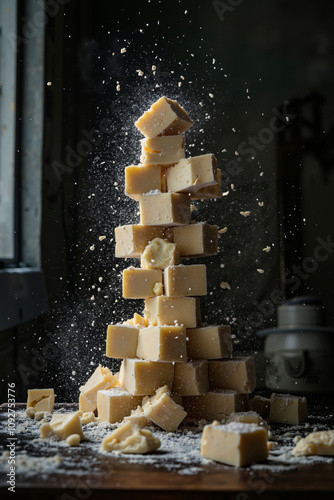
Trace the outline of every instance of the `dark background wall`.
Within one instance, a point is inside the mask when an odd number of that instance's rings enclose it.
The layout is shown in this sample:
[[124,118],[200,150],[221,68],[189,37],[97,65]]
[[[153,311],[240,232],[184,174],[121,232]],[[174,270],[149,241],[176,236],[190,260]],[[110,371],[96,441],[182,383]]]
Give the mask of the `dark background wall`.
[[[137,203],[124,196],[124,166],[139,163],[141,136],[133,123],[161,94],[178,100],[195,122],[186,135],[187,155],[214,153],[223,172],[223,191],[229,194],[216,201],[196,202],[195,220],[217,224],[228,231],[221,235],[219,255],[202,261],[208,265],[209,295],[201,300],[203,316],[208,323],[232,323],[236,352],[259,352],[262,346],[255,334],[258,329],[276,325],[275,308],[284,296],[309,293],[320,295],[328,310],[328,323],[334,324],[332,307],[334,259],[330,254],[326,262],[315,261],[313,255],[319,236],[325,240],[332,230],[331,221],[334,213],[332,149],[330,138],[333,115],[333,45],[332,24],[334,5],[330,2],[271,0],[227,2],[182,1],[122,3],[69,0],[46,25],[45,70],[46,93],[45,114],[42,245],[42,258],[50,304],[48,315],[15,330],[1,333],[5,347],[2,379],[15,379],[20,386],[22,401],[28,386],[55,386],[59,401],[77,399],[79,387],[99,362],[115,369],[119,365],[104,357],[106,324],[120,321],[143,309],[143,301],[129,301],[121,298],[121,269],[139,263],[131,259],[126,262],[114,258],[114,227],[139,220]],[[220,282],[228,282],[231,289],[221,289]],[[240,211],[251,211],[250,217],[240,216]],[[279,280],[285,272],[288,278],[284,283]],[[284,114],[288,119],[273,119]]]

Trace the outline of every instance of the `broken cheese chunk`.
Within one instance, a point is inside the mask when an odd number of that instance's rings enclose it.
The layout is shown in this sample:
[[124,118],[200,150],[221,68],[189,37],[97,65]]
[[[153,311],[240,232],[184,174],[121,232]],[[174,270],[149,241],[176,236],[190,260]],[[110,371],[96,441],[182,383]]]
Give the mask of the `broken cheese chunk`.
[[254,359],[251,357],[238,357],[236,358],[230,358],[219,360],[215,360],[209,361],[209,374],[210,386],[215,389],[229,389],[248,394],[253,392],[256,386],[256,376]]
[[27,409],[32,408],[37,412],[41,411],[46,412],[52,413],[54,405],[55,398],[54,389],[28,389]]
[[144,398],[143,403],[143,410],[145,415],[161,428],[168,432],[174,432],[187,415],[183,408],[172,399],[168,386],[164,386],[159,388],[154,396]]
[[201,446],[201,455],[207,458],[223,463],[239,467],[249,465],[255,462],[263,461],[268,457],[267,438],[267,434],[265,429],[251,424],[239,423],[234,422],[227,425],[218,425],[218,421],[212,424],[205,426],[203,432]]
[[155,326],[151,327],[140,329],[138,336],[138,344],[136,352],[136,357],[152,361],[171,362],[179,362],[186,361],[187,356],[186,347],[186,328],[179,326]]
[[96,411],[96,407],[89,402],[82,393],[80,393],[79,400],[79,411],[84,412],[82,413],[90,412],[94,412]]
[[111,372],[108,367],[102,367],[100,364],[96,369],[92,375],[88,380],[85,385],[80,388],[81,392],[88,401],[94,410],[97,408],[97,394],[99,390],[105,390],[119,385],[119,381]]
[[334,456],[334,430],[323,431],[315,432],[311,433],[304,438],[300,439],[293,450],[292,449],[292,454],[296,456],[308,456],[313,455]]
[[141,267],[147,269],[164,269],[169,266],[178,265],[179,263],[179,253],[176,244],[167,241],[161,238],[154,238],[145,248],[141,256]]
[[135,125],[147,138],[151,138],[162,135],[177,135],[186,131],[193,123],[188,114],[175,100],[172,100],[165,97],[162,97],[152,105],[150,109],[143,114],[135,123]]
[[149,193],[141,195],[139,200],[140,210],[140,223],[143,225],[153,225],[174,226],[190,224],[191,219],[190,200],[188,195],[176,193],[157,193],[153,191]]
[[172,229],[156,226],[134,225],[127,225],[123,226],[115,227],[115,234],[116,244],[115,253],[116,257],[131,258],[140,257],[149,243],[155,238],[160,238],[168,241],[172,241]]
[[80,417],[80,412],[62,413],[54,413],[50,422],[51,423],[42,424],[41,429],[41,438],[45,438],[53,436],[57,436],[59,440],[66,440],[69,436],[73,434],[77,434],[80,436],[81,440],[85,439],[81,426]]
[[209,326],[187,330],[187,353],[189,358],[194,359],[218,359],[228,357],[232,354],[232,348],[231,327],[228,325],[219,325],[215,326]]
[[270,409],[269,420],[275,422],[291,424],[298,424],[303,422],[307,420],[308,416],[307,409],[307,402],[305,397],[301,397],[288,394],[280,394],[272,393],[270,400]]
[[167,169],[166,173],[167,183],[167,190],[170,192],[196,193],[200,189],[217,184],[217,160],[213,154],[203,154],[205,155],[182,159],[175,165]]
[[130,267],[123,271],[123,297],[133,299],[153,297],[157,294],[154,292],[162,292],[161,287],[155,288],[156,283],[162,283],[162,271],[158,269],[146,269]]
[[106,351],[106,356],[110,358],[117,358],[136,357],[136,352],[137,348],[139,327],[134,326],[120,325],[109,325],[107,330]]
[[169,266],[164,271],[164,277],[165,295],[171,297],[203,296],[207,294],[206,264],[197,264],[195,265],[189,265]]
[[162,363],[139,359],[124,359],[121,365],[119,379],[122,386],[125,389],[131,394],[137,396],[153,395],[159,387],[166,385],[171,389],[173,385],[174,373],[174,364],[167,362]]
[[124,418],[124,422],[130,421],[132,423],[139,426],[140,428],[145,427],[151,425],[151,420],[147,417],[145,415],[142,406],[138,406],[136,409],[132,410],[130,415],[125,417]]
[[97,396],[98,418],[103,421],[114,423],[122,421],[127,416],[142,402],[142,397],[138,397],[131,394],[121,387],[120,386],[105,390],[99,391]]
[[152,432],[147,429],[142,429],[136,425],[129,421],[128,421],[116,429],[105,437],[102,442],[102,450],[107,452],[116,451],[120,451],[121,453],[142,454],[153,452],[158,449],[161,445],[160,439],[153,435]]
[[168,167],[178,162],[180,159],[185,158],[185,140],[184,135],[171,135],[169,136],[161,136],[159,137],[142,139],[141,142],[142,152],[140,160],[143,165],[150,165]]

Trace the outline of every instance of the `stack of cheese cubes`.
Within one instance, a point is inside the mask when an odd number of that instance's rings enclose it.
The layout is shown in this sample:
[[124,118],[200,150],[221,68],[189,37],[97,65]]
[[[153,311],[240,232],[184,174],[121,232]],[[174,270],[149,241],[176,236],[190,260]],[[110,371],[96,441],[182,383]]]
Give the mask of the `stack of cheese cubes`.
[[[186,416],[196,419],[220,420],[231,413],[248,410],[248,396],[255,388],[255,371],[253,358],[232,358],[231,326],[202,326],[199,297],[207,294],[206,266],[202,264],[183,264],[184,259],[213,255],[218,252],[218,227],[204,223],[191,222],[191,200],[221,197],[221,177],[215,156],[211,153],[185,159],[185,132],[193,123],[185,110],[175,101],[162,96],[135,124],[145,137],[141,142],[142,152],[139,165],[125,167],[125,194],[139,202],[140,224],[120,226],[115,229],[117,258],[140,258],[141,267],[129,267],[123,271],[123,298],[146,300],[144,311],[122,324],[108,325],[106,356],[123,360],[116,382],[98,369],[98,376],[107,382],[101,385],[96,378],[81,389],[81,396],[97,407],[99,419],[116,422],[130,415],[138,422],[152,421],[168,431],[175,430]],[[98,381],[99,391],[94,393],[96,403],[86,395]]]

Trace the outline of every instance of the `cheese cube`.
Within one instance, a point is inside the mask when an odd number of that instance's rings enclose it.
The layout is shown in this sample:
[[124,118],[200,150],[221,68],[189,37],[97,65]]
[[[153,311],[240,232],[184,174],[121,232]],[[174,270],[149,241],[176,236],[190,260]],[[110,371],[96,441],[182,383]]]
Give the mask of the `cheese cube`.
[[52,413],[54,405],[55,398],[54,389],[29,389],[28,391],[27,408],[34,408],[36,412],[47,412]]
[[249,465],[255,462],[263,461],[268,457],[267,440],[267,434],[265,429],[251,424],[239,423],[231,423],[227,425],[220,425],[216,422],[204,427],[201,444],[201,455],[205,457],[222,463],[239,467]]
[[200,156],[182,159],[175,165],[171,167],[166,171],[167,185],[167,190],[170,192],[196,193],[200,189],[217,184],[217,160],[213,154],[206,154]]
[[123,325],[109,325],[107,330],[106,351],[106,356],[110,358],[117,358],[136,357],[136,352],[137,348],[139,327]]
[[96,408],[96,406],[91,404],[85,397],[82,393],[80,393],[79,400],[79,411],[84,412],[82,413],[91,412],[95,412]]
[[298,424],[303,422],[307,420],[308,416],[307,407],[307,401],[305,397],[301,397],[288,394],[280,394],[272,393],[270,400],[270,409],[269,420],[273,422],[285,423],[290,424]]
[[178,265],[179,263],[179,253],[176,244],[167,241],[160,238],[154,238],[145,248],[145,249],[141,256],[141,267],[147,269],[163,269],[169,266]]
[[254,396],[253,398],[249,400],[249,409],[253,411],[258,413],[263,419],[267,419],[269,417],[270,409],[270,399],[262,397],[263,396]]
[[300,439],[291,453],[296,456],[308,456],[313,455],[334,456],[334,430],[329,430],[325,431],[314,432],[309,434],[304,438]]
[[246,412],[233,412],[228,418],[226,422],[226,424],[228,424],[232,422],[236,422],[252,424],[256,425],[259,427],[264,427],[268,433],[268,426],[267,422],[264,421],[260,415],[253,411],[248,411]]
[[130,197],[138,201],[141,195],[149,192],[153,190],[162,190],[162,176],[161,167],[157,166],[147,166],[140,165],[136,166],[129,166],[125,168],[125,194]]
[[82,429],[80,419],[80,412],[73,412],[69,413],[54,413],[50,422],[51,423],[42,424],[41,429],[41,435],[42,439],[53,436],[57,436],[59,440],[66,440],[70,435],[77,434],[79,435],[81,439],[85,439]]
[[220,198],[222,197],[221,176],[221,170],[217,168],[217,183],[210,186],[208,186],[204,187],[193,193],[191,193],[191,199],[213,199]]
[[200,316],[199,299],[188,297],[175,297],[157,296],[159,297],[149,298],[145,300],[145,306],[144,315],[148,320],[149,324],[153,326],[164,325],[179,325],[184,326],[187,328],[195,328],[201,321]]
[[207,295],[206,265],[200,264],[196,265],[189,265],[169,266],[164,271],[164,283],[166,296],[172,297],[193,296]]
[[144,398],[143,403],[143,410],[145,415],[149,418],[157,425],[168,432],[174,432],[187,415],[181,406],[174,402],[172,398],[168,387],[165,386],[158,389],[153,397]]
[[142,152],[140,160],[143,165],[152,165],[156,166],[160,165],[166,167],[170,166],[178,162],[180,159],[185,158],[185,140],[184,135],[175,135],[171,136],[162,136],[149,139],[142,139],[141,142]]
[[203,223],[196,223],[185,226],[173,227],[173,242],[177,245],[180,256],[187,257],[198,257],[217,254],[218,252],[218,227]]
[[176,363],[175,366],[174,381],[173,392],[182,396],[194,396],[204,394],[209,390],[208,369],[208,365],[206,360],[199,361],[194,361],[186,363]]
[[122,421],[124,417],[130,415],[131,411],[135,409],[142,401],[142,397],[135,396],[126,391],[123,387],[117,386],[119,387],[114,387],[108,390],[104,390],[98,391],[97,400],[98,418],[103,421],[114,423]]
[[232,354],[232,350],[231,327],[228,325],[219,325],[215,326],[209,326],[193,329],[187,329],[187,353],[189,358],[194,359],[218,359],[228,357]]
[[186,361],[187,357],[186,348],[186,328],[179,326],[154,326],[156,327],[141,328],[138,335],[138,344],[136,353],[136,357],[152,361],[179,362]]
[[142,429],[136,425],[129,421],[128,421],[116,429],[105,437],[102,442],[101,450],[109,452],[114,451],[118,451],[122,453],[143,454],[152,452],[158,449],[161,445],[160,439],[153,435],[152,432],[147,429]]
[[186,224],[190,224],[191,218],[190,201],[190,197],[186,195],[177,193],[157,193],[153,191],[150,193],[144,194],[139,198],[140,212],[140,222],[144,225],[153,225],[176,226]]
[[84,386],[80,387],[81,392],[89,402],[92,408],[97,409],[97,394],[99,390],[105,390],[119,385],[119,381],[111,372],[108,367],[103,367],[99,365]]
[[152,297],[162,294],[162,271],[153,269],[145,269],[130,267],[123,271],[123,298],[133,298],[131,299]]
[[254,359],[251,357],[246,357],[244,358],[241,357],[237,358],[232,358],[213,361],[209,361],[209,374],[210,386],[215,389],[229,389],[248,394],[254,391],[256,384],[256,377]]
[[223,420],[233,412],[247,411],[248,407],[248,396],[231,390],[216,390],[214,391],[210,391],[205,394],[197,396],[187,396],[182,398],[182,405],[190,418],[212,420]]
[[162,97],[152,105],[150,109],[143,114],[135,123],[135,125],[142,133],[146,137],[151,138],[162,135],[177,135],[186,131],[193,123],[188,114],[175,100],[172,100],[165,97]]
[[138,359],[124,359],[121,365],[119,379],[123,388],[133,395],[138,396],[153,395],[159,387],[166,385],[171,389],[173,384],[174,374],[174,364],[165,362],[161,363]]
[[123,226],[115,227],[115,236],[116,244],[115,253],[116,257],[133,258],[140,257],[149,243],[155,238],[161,238],[168,241],[172,241],[173,234],[171,228],[169,229],[157,226],[133,225],[127,225]]

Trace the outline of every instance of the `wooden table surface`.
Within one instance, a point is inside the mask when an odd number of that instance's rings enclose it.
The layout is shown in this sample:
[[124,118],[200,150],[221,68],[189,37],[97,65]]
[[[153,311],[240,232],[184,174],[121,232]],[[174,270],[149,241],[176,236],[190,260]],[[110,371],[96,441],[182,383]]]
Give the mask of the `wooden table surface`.
[[[49,474],[36,475],[27,478],[16,476],[16,499],[58,499],[65,500],[76,499],[83,500],[96,498],[121,500],[126,499],[157,499],[169,500],[188,499],[196,500],[204,498],[246,500],[256,498],[260,500],[286,498],[289,491],[293,493],[293,499],[303,498],[305,500],[323,498],[334,500],[334,463],[319,463],[311,465],[299,465],[295,469],[282,472],[262,469],[226,467],[219,464],[202,465],[199,473],[184,475],[153,465],[134,463],[125,463],[112,455],[95,455],[91,457],[94,470],[87,470],[86,476],[68,473],[60,475],[51,470]],[[0,405],[0,443],[2,451],[5,449],[8,435],[6,426],[7,418],[7,405]],[[29,439],[20,436],[20,449],[29,452]],[[6,498],[6,478],[0,477],[1,498]],[[86,460],[88,451],[79,447],[77,456],[80,461],[80,454],[84,452]],[[57,453],[66,455],[68,448],[62,446]],[[43,447],[41,452],[47,456],[48,447]],[[17,410],[22,410],[26,405],[17,405]],[[73,410],[73,404],[68,407]],[[12,498],[9,492],[7,498]]]

